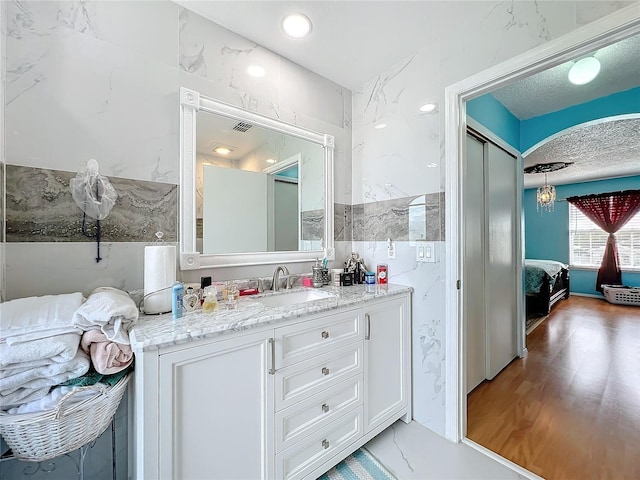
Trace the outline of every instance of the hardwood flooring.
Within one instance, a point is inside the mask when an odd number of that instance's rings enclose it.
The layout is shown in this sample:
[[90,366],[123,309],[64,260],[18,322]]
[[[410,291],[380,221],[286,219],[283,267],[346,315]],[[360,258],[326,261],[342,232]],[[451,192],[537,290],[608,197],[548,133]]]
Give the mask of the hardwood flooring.
[[493,381],[485,381],[469,394],[467,437],[548,480],[640,479],[640,307],[615,305],[599,299],[573,296],[556,304],[547,320],[527,336],[528,357],[512,361]]

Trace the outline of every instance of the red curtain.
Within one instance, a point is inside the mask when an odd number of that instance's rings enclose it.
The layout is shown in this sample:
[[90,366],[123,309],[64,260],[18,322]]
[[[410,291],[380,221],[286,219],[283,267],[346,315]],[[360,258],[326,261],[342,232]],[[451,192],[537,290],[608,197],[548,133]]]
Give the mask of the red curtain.
[[627,223],[640,209],[640,190],[628,190],[630,191],[615,192],[584,196],[566,198],[571,203],[599,227],[609,234],[601,266],[597,273],[596,289],[602,293],[602,284],[622,285],[621,272],[619,266],[618,253],[615,233]]

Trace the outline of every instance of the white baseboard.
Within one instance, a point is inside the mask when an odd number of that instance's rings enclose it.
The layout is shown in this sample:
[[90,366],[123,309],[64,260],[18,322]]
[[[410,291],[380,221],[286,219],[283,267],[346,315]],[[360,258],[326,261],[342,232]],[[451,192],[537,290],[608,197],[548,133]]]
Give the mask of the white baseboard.
[[543,478],[505,458],[473,441],[468,438],[464,438],[461,442],[477,450],[501,464],[509,468],[526,479],[531,480],[544,480]]
[[603,295],[599,294],[591,294],[575,292],[570,292],[570,296],[578,296],[585,297],[596,298],[604,300],[605,299]]

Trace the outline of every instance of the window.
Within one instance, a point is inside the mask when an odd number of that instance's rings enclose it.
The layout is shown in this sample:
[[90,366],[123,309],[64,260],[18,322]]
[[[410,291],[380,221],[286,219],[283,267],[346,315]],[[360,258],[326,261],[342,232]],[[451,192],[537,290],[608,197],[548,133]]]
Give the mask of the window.
[[[607,240],[608,234],[598,227],[573,205],[569,203],[569,220],[570,262],[572,266],[593,267],[600,268]],[[620,269],[640,269],[640,214],[636,214],[626,225],[615,234],[617,241]]]

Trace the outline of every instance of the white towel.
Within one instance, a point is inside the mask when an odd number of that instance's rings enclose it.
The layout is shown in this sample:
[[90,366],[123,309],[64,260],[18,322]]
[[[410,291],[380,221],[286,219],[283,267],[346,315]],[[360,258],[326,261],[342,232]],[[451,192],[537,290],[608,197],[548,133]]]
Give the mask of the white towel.
[[[59,386],[54,388],[46,395],[40,399],[27,402],[17,407],[11,408],[5,413],[12,414],[32,413],[51,410],[57,407],[59,401],[63,396],[72,391],[84,387],[70,386]],[[65,404],[73,404],[96,395],[100,393],[98,389],[85,389],[78,392],[68,398]],[[95,385],[103,385],[99,383]]]
[[122,344],[131,344],[127,333],[138,317],[138,309],[133,301],[126,292],[110,287],[99,287],[92,292],[85,303],[80,306],[73,316],[72,324],[86,331],[98,327],[110,341]]
[[81,292],[76,293],[23,298],[9,301],[0,304],[0,340],[4,340],[9,344],[23,342],[68,333],[82,334],[78,327],[74,327],[71,321],[74,313],[82,305],[83,299]]
[[40,389],[46,387],[52,387],[68,380],[83,375],[88,371],[90,363],[89,357],[80,349],[78,349],[74,358],[68,362],[54,363],[44,366],[32,368],[17,373],[0,378],[0,394],[7,395],[12,393],[18,389]]
[[41,387],[43,388],[29,389],[21,388],[5,392],[0,391],[0,409],[6,409],[20,405],[27,402],[35,401],[47,395],[50,390],[50,387]]
[[0,368],[41,366],[45,364],[66,362],[71,360],[75,357],[80,343],[81,335],[76,333],[70,333],[19,343],[10,344],[0,343]]

